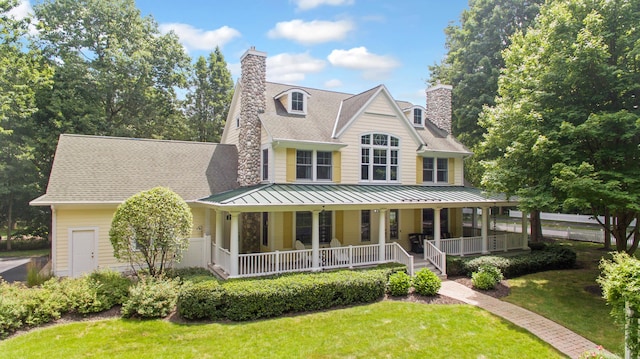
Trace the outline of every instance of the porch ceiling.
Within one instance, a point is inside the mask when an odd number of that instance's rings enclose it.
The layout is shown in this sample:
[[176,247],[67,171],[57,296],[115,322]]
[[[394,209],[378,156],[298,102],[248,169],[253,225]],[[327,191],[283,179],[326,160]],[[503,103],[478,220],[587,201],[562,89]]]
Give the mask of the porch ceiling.
[[517,199],[508,199],[503,195],[489,195],[476,188],[457,186],[422,186],[392,185],[288,184],[266,184],[240,188],[201,199],[200,203],[230,211],[285,211],[303,208],[307,210],[318,209],[370,209],[393,208],[443,208],[466,207],[510,206],[517,205]]

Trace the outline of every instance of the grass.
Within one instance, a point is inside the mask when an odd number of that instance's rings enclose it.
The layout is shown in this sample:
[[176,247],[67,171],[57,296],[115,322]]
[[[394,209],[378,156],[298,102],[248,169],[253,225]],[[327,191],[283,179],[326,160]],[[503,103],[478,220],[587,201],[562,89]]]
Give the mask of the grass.
[[426,305],[418,303],[384,301],[368,305],[269,320],[241,323],[177,324],[161,320],[145,321],[115,319],[67,324],[38,330],[0,342],[0,352],[3,358],[45,357],[60,358],[137,358],[141,356],[157,358],[368,358],[564,358],[557,351],[531,334],[501,319],[474,307],[463,305]]
[[594,293],[594,289],[600,288],[595,281],[600,273],[598,266],[600,258],[605,257],[610,258],[609,254],[601,249],[603,245],[590,243],[573,241],[558,241],[564,245],[570,246],[576,251],[578,268],[570,270],[546,271],[508,280],[512,294],[502,299],[509,302],[537,313],[566,327],[599,345],[603,345],[606,349],[619,355],[624,353],[624,333],[623,328],[615,324],[610,314],[610,308],[599,293]]
[[37,249],[33,250],[29,250],[9,251],[0,251],[0,258],[15,257],[32,257],[49,256],[51,251],[50,249]]

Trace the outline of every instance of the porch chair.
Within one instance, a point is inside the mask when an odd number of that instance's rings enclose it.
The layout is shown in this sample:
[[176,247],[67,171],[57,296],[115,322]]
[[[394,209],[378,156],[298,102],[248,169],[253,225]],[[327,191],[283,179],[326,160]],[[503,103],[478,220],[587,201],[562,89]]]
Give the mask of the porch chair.
[[[302,263],[306,263],[308,264],[312,262],[312,259],[311,254],[310,256],[308,252],[302,252],[300,255],[300,260]],[[298,250],[306,250],[305,246],[300,240],[296,240],[295,243],[295,249]]]
[[[345,252],[344,250],[338,250],[333,252],[335,256],[335,257],[338,262],[347,262],[349,261],[349,257]],[[341,243],[337,238],[333,238],[330,242],[330,247],[333,248],[340,248],[342,247]]]

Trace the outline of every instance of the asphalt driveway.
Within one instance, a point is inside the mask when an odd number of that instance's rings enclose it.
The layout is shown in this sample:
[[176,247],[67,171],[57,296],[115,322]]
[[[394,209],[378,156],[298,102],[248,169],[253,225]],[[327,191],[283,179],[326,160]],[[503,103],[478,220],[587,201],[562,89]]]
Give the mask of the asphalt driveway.
[[46,255],[41,257],[25,258],[15,258],[11,257],[5,258],[0,258],[0,275],[5,281],[9,282],[22,281],[26,281],[27,275],[27,264],[33,260],[40,267],[44,266],[47,262],[48,258]]

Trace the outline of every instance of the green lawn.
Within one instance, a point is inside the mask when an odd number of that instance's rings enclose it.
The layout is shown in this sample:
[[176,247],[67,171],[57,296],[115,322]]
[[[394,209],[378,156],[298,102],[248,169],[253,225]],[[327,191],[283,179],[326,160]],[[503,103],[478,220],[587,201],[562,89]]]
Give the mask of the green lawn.
[[564,245],[571,246],[578,254],[578,269],[541,272],[508,280],[512,294],[502,299],[542,315],[566,327],[613,352],[619,355],[624,354],[624,333],[622,328],[614,324],[613,320],[609,313],[610,309],[601,295],[588,290],[589,286],[594,289],[597,284],[595,280],[599,276],[598,263],[601,257],[605,256],[609,258],[609,254],[601,249],[603,245],[573,241],[559,241]]
[[142,321],[117,319],[67,324],[41,329],[0,342],[0,352],[3,358],[137,358],[141,357],[156,358],[564,358],[557,351],[531,334],[482,310],[467,305],[436,305],[391,301],[384,301],[373,304],[317,313],[244,323],[175,324],[162,320]]

